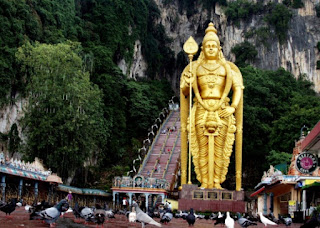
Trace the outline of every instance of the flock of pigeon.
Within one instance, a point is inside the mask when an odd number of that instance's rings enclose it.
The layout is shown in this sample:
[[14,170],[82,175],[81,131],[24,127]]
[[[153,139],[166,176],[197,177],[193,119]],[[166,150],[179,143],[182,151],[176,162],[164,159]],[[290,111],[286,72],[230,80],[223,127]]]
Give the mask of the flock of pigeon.
[[[53,227],[60,216],[64,216],[65,213],[73,212],[75,218],[75,222],[80,221],[80,219],[84,219],[87,225],[89,221],[95,223],[99,226],[103,227],[104,222],[115,217],[115,213],[126,215],[129,223],[134,223],[139,222],[143,228],[148,224],[160,227],[164,224],[168,224],[174,218],[181,218],[187,221],[188,225],[192,226],[200,219],[209,219],[215,221],[214,226],[219,225],[217,224],[224,225],[228,228],[234,228],[236,222],[243,228],[256,225],[260,222],[266,227],[269,225],[277,225],[281,223],[285,224],[288,228],[292,223],[292,219],[288,216],[284,217],[279,215],[279,220],[272,213],[265,217],[260,211],[259,216],[242,215],[238,213],[232,217],[228,211],[224,215],[220,212],[215,214],[213,213],[209,216],[196,214],[192,208],[188,211],[178,211],[174,215],[170,207],[166,208],[160,208],[159,210],[155,211],[150,210],[146,213],[141,210],[136,202],[133,202],[132,207],[132,211],[120,210],[116,211],[110,210],[106,204],[103,208],[98,204],[93,207],[80,207],[77,202],[72,209],[70,208],[67,200],[63,198],[60,202],[53,206],[44,201],[35,205],[26,205],[24,209],[30,213],[30,220],[41,220]],[[17,206],[21,207],[22,205],[15,199],[11,199],[8,203],[0,202],[0,210],[6,213],[6,217],[10,216]],[[320,225],[320,215],[315,213],[301,228],[312,228]],[[154,216],[160,218],[160,223],[154,220]]]

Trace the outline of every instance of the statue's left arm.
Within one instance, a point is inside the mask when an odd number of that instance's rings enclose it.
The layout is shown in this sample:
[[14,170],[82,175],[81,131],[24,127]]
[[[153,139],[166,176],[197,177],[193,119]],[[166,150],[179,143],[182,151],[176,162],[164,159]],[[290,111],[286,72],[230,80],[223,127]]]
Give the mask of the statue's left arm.
[[233,93],[231,107],[233,107],[236,109],[238,108],[239,104],[240,101],[243,95],[243,90],[244,88],[243,83],[242,76],[240,71],[236,65],[230,62],[228,62],[229,65],[231,69],[231,71],[233,75],[232,80],[233,78],[232,87]]

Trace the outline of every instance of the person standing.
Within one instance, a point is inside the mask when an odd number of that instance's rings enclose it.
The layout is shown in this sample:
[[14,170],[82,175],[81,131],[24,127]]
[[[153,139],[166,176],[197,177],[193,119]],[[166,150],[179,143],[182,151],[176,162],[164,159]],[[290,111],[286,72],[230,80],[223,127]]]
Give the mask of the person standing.
[[68,201],[70,205],[72,200],[73,199],[72,192],[73,191],[69,191],[67,196],[66,198]]
[[128,202],[127,201],[126,197],[124,197],[122,201],[123,210],[124,209],[128,208],[127,207]]

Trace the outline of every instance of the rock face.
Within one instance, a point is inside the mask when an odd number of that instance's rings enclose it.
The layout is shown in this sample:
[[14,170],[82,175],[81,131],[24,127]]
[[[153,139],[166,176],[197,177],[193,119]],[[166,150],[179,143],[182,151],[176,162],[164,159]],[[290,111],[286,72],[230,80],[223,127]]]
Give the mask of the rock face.
[[134,47],[133,62],[132,62],[130,67],[128,67],[129,64],[125,62],[125,60],[124,59],[120,60],[117,64],[121,70],[123,74],[129,76],[127,77],[132,78],[136,79],[139,77],[144,77],[145,73],[145,72],[147,69],[147,65],[146,61],[145,61],[141,51],[141,43],[138,39],[135,43]]
[[[23,113],[23,108],[25,104],[25,100],[18,100],[15,104],[9,105],[6,106],[1,109],[0,110],[0,132],[6,134],[8,134],[13,124],[16,123],[18,127],[19,132],[21,131],[18,120],[22,117]],[[7,146],[8,146],[6,142],[4,142],[0,141],[0,152],[4,152],[8,151]]]
[[[308,80],[312,81],[315,86],[315,91],[320,92],[320,70],[316,70],[316,62],[320,59],[320,55],[316,47],[317,44],[320,40],[320,18],[316,16],[315,5],[319,4],[319,0],[304,0],[304,8],[296,9],[291,8],[293,16],[289,24],[289,28],[286,41],[281,45],[275,36],[270,37],[266,42],[270,45],[258,44],[254,38],[247,40],[253,44],[258,52],[256,59],[249,63],[254,66],[263,69],[275,70],[281,67],[291,72],[297,78],[300,74],[305,74]],[[174,39],[170,48],[177,54],[182,51],[182,46],[191,34],[199,44],[202,40],[206,24],[211,20],[214,24],[218,31],[218,35],[222,44],[224,54],[228,60],[235,61],[235,56],[231,53],[231,49],[237,44],[242,43],[245,39],[244,34],[253,29],[257,29],[266,25],[263,19],[264,15],[253,15],[251,19],[246,21],[241,21],[239,26],[228,23],[223,8],[216,4],[215,9],[209,12],[200,5],[197,6],[197,13],[188,18],[185,11],[180,15],[178,8],[178,0],[173,0],[168,4],[164,4],[164,0],[155,0],[161,12],[161,17],[159,21],[165,28],[168,36]],[[177,69],[174,75],[169,76],[172,83],[172,87],[177,90],[179,85],[179,80],[181,69]],[[132,62],[145,66],[140,56]],[[127,74],[132,77],[135,77],[132,68],[137,69],[134,65]],[[271,1],[281,3],[282,0],[264,0],[264,5]],[[250,2],[257,2],[252,0]],[[137,75],[144,75],[140,73]]]

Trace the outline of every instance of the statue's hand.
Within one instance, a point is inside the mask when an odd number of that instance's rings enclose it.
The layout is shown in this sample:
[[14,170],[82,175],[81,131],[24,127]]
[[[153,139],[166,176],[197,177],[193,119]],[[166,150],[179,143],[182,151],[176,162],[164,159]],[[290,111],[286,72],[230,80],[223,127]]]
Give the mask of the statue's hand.
[[235,112],[235,108],[230,106],[226,107],[219,112],[219,116],[223,118],[227,117],[234,113]]
[[189,70],[188,72],[184,73],[184,79],[186,83],[190,85],[191,82],[191,85],[194,79],[194,77],[191,71]]

